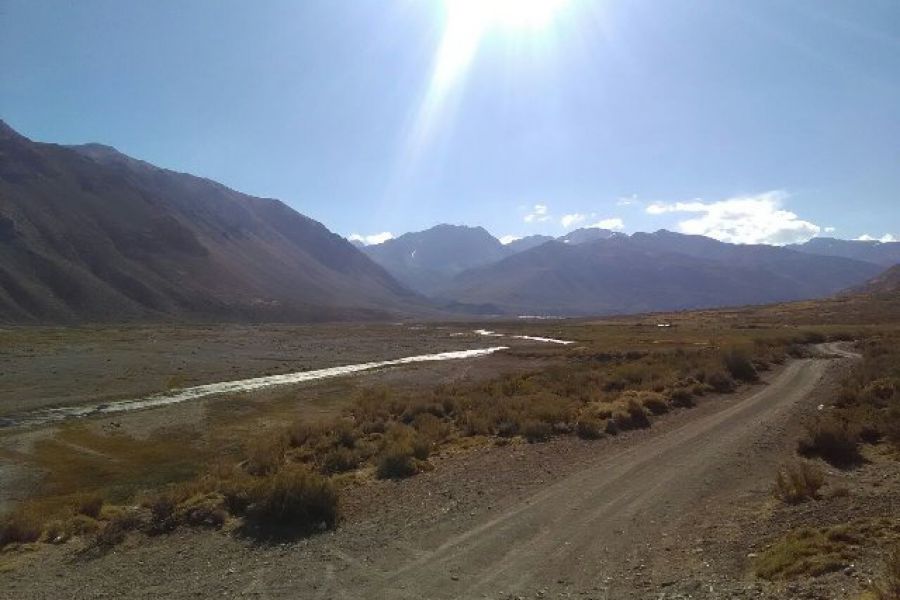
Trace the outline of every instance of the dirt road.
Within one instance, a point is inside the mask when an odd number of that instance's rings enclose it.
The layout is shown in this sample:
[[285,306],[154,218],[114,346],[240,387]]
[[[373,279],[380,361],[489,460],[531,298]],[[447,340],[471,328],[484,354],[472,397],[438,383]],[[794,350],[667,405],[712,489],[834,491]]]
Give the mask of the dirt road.
[[645,549],[677,532],[680,516],[699,508],[704,497],[744,483],[740,480],[756,466],[748,462],[757,439],[784,417],[793,404],[809,395],[824,372],[823,360],[808,360],[791,364],[775,381],[740,403],[699,419],[619,453],[611,453],[591,467],[554,484],[518,506],[449,539],[433,550],[426,551],[395,572],[371,582],[385,596],[415,598],[475,598],[498,593],[527,594],[562,582],[562,587],[584,590],[609,588],[608,570],[597,567],[616,562],[637,552],[636,542]]
[[[527,474],[512,452],[481,457],[493,472],[478,475],[475,467],[440,468],[406,487],[384,488],[399,508],[385,507],[382,516],[348,523],[337,532],[286,545],[256,546],[224,534],[184,534],[125,547],[113,555],[72,564],[60,553],[15,573],[15,584],[5,591],[20,597],[52,597],[63,590],[73,598],[120,594],[128,597],[399,598],[498,598],[533,597],[624,598],[758,598],[761,592],[739,574],[726,582],[709,567],[720,557],[704,555],[703,532],[712,526],[728,529],[731,512],[749,495],[768,495],[774,471],[794,439],[784,431],[801,406],[811,407],[830,360],[818,358],[794,361],[767,382],[735,398],[711,400],[696,409],[676,414],[635,438],[575,446],[570,460],[563,455],[556,464],[578,466],[554,481],[523,488]],[[823,349],[846,358],[853,355],[831,345]],[[129,593],[120,587],[122,581],[130,581]]]

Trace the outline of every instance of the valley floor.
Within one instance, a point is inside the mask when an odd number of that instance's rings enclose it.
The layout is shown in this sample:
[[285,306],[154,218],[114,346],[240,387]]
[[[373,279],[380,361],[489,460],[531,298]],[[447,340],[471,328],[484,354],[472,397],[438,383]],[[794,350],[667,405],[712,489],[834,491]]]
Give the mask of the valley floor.
[[767,375],[767,385],[756,385],[730,397],[706,396],[696,408],[676,411],[656,421],[652,428],[593,442],[563,437],[545,444],[510,443],[485,445],[463,452],[449,450],[433,460],[435,469],[407,480],[371,482],[344,490],[345,521],[338,530],[287,543],[260,543],[226,532],[183,531],[158,537],[134,536],[105,554],[75,553],[67,546],[45,546],[32,553],[21,549],[5,557],[1,598],[183,598],[206,597],[307,598],[731,598],[855,598],[878,568],[875,556],[860,556],[855,566],[814,580],[772,584],[751,575],[753,558],[782,533],[800,524],[837,524],[849,517],[891,517],[897,505],[898,472],[875,461],[851,474],[829,471],[829,482],[856,479],[852,492],[800,507],[776,506],[770,489],[779,464],[793,454],[802,424],[830,394],[851,359],[812,358],[793,361]]

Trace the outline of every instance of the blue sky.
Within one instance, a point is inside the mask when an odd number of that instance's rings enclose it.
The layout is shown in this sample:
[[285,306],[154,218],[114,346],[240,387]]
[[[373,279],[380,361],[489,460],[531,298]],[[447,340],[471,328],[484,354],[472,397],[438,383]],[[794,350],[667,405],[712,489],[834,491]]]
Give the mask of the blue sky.
[[495,235],[561,234],[568,228],[601,223],[628,231],[666,228],[710,235],[731,241],[785,243],[818,234],[844,237],[900,235],[900,4],[894,0],[838,1],[824,0],[522,0],[531,12],[523,15],[512,0],[314,0],[252,3],[223,0],[155,0],[151,2],[0,0],[0,117],[32,139],[64,143],[101,142],[161,166],[209,177],[248,193],[279,198],[342,235],[419,230],[440,222],[483,225]]

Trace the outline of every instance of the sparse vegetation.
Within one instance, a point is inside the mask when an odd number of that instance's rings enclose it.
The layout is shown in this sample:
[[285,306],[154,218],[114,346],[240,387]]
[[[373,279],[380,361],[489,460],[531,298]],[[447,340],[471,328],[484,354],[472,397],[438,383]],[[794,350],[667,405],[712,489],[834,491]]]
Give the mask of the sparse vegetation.
[[758,380],[759,376],[755,367],[748,353],[738,348],[733,348],[725,353],[723,360],[725,367],[733,379],[745,382],[754,382]]
[[[756,575],[766,579],[788,579],[800,576],[815,576],[842,569],[857,559],[864,546],[888,548],[895,544],[900,530],[900,522],[894,517],[862,519],[843,524],[825,527],[800,527],[779,538],[755,559],[753,565]],[[896,567],[889,566],[889,570]]]
[[[587,440],[652,426],[652,419],[676,407],[689,407],[703,394],[733,392],[739,381],[755,381],[757,368],[782,361],[789,344],[803,343],[807,335],[764,334],[761,329],[733,329],[713,345],[706,333],[693,335],[688,328],[674,332],[671,344],[660,347],[657,328],[638,329],[616,325],[611,329],[584,327],[585,342],[577,349],[540,349],[540,355],[551,357],[547,365],[529,372],[503,375],[490,380],[444,385],[412,392],[385,388],[363,389],[340,417],[318,421],[296,421],[282,428],[267,427],[262,434],[246,434],[218,449],[201,446],[193,432],[174,429],[153,439],[136,439],[120,433],[103,434],[77,426],[63,428],[56,438],[39,443],[37,460],[49,473],[45,495],[25,504],[0,528],[0,544],[48,538],[62,540],[95,532],[102,547],[122,538],[128,527],[158,534],[181,527],[220,527],[230,518],[242,518],[260,528],[291,521],[299,530],[333,526],[337,519],[337,493],[329,477],[361,469],[380,478],[404,478],[429,468],[429,458],[435,449],[467,437],[521,438],[532,443],[546,442],[556,436],[576,435]],[[136,517],[115,508],[137,497],[142,508]],[[105,460],[112,455],[127,457],[122,463]],[[225,468],[205,466],[221,462],[233,465]],[[85,453],[72,453],[72,447],[85,448]],[[603,334],[592,340],[594,330]]]
[[757,576],[767,579],[786,579],[800,575],[814,576],[842,569],[854,558],[851,546],[859,542],[858,537],[852,533],[849,527],[843,526],[832,528],[802,528],[789,534],[774,544],[759,556],[755,562],[754,569]]
[[817,498],[819,491],[824,484],[824,474],[820,468],[812,463],[805,461],[796,461],[783,466],[779,471],[776,477],[775,490],[776,497],[789,504],[797,504],[808,500]]
[[885,553],[884,572],[880,580],[872,584],[871,590],[874,600],[900,600],[900,544],[896,544]]

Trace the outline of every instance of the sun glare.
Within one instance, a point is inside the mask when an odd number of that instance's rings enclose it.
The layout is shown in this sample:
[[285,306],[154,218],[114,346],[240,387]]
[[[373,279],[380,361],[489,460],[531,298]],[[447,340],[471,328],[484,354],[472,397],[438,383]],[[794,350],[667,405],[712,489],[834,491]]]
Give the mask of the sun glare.
[[520,48],[522,42],[540,44],[545,35],[551,34],[554,22],[571,0],[444,0],[442,4],[443,12],[443,30],[435,57],[431,77],[416,116],[405,155],[402,160],[401,170],[408,174],[414,167],[417,158],[430,143],[438,126],[447,124],[457,102],[466,75],[470,70],[482,43],[487,36],[493,34],[516,38],[516,46]]
[[548,27],[564,5],[567,0],[445,0],[446,25],[436,64],[433,84],[440,89],[453,84],[468,68],[484,36],[492,30],[499,29],[517,35],[535,35]]

